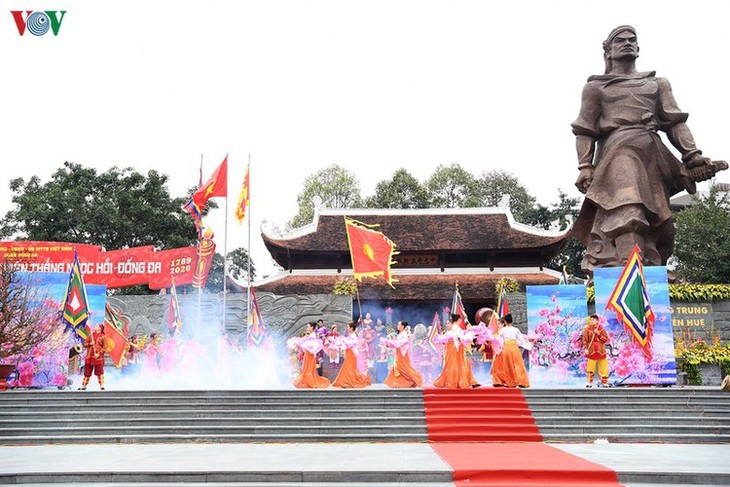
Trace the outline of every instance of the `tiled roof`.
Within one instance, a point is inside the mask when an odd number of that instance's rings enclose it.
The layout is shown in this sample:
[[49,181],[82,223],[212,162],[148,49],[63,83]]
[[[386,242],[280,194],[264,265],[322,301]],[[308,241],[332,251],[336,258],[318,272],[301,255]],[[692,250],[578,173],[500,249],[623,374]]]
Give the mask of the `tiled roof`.
[[[393,290],[383,279],[364,279],[358,286],[360,298],[366,300],[408,300],[449,299],[453,296],[455,283],[459,283],[459,289],[464,300],[480,300],[494,297],[496,280],[506,276],[516,280],[524,285],[534,285],[557,284],[559,278],[543,273],[536,272],[520,274],[450,274],[444,273],[409,275],[396,275],[397,281]],[[275,293],[279,295],[294,294],[304,295],[315,294],[330,294],[337,279],[343,275],[304,275],[290,274],[285,277],[256,286],[256,291]]]
[[[481,208],[461,211],[437,210],[352,210],[346,215],[368,224],[379,224],[377,230],[381,231],[396,244],[396,249],[403,255],[422,253],[466,254],[472,252],[490,253],[495,256],[506,253],[534,256],[524,259],[534,265],[537,260],[544,262],[558,253],[565,239],[565,234],[550,234],[514,222],[505,211]],[[345,210],[336,211],[330,210],[318,216],[313,224],[279,238],[262,233],[262,238],[273,258],[284,268],[288,268],[292,255],[325,255],[348,254],[348,249],[344,221]],[[304,262],[301,258],[294,261]]]

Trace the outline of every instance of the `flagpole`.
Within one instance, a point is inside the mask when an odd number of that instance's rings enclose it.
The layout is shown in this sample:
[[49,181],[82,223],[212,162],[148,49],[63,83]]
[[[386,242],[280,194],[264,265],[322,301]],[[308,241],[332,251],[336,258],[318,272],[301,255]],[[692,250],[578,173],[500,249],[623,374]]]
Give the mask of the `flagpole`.
[[[196,340],[200,337],[201,317],[201,312],[202,290],[202,286],[198,287],[197,300],[197,320],[195,332],[195,336]],[[198,188],[199,190],[202,185],[202,170],[204,154],[201,152],[200,168],[200,172]],[[202,209],[201,211],[201,221],[200,223],[201,227],[198,233],[198,246],[200,246],[202,241],[202,235],[203,231],[202,224]]]
[[363,320],[363,316],[360,298],[358,285],[356,280],[354,280],[355,286],[356,299],[357,301],[359,312],[359,317],[358,322],[362,321]]
[[[225,334],[226,324],[226,305],[227,283],[227,271],[228,267],[227,258],[227,235],[228,213],[228,202],[229,198],[228,193],[228,189],[226,188],[224,230],[224,254],[223,277],[223,297],[222,301],[223,307],[222,330]],[[226,186],[228,185],[227,182],[227,176],[226,179]]]
[[[248,235],[247,250],[248,262],[247,279],[248,283],[247,290],[247,313],[246,318],[247,328],[247,332],[251,325],[250,321],[251,313],[251,241],[251,210],[250,197],[247,195],[249,202],[247,214],[248,218]],[[246,189],[250,195],[250,173],[251,155],[249,152],[248,157],[248,162],[247,173],[249,177],[249,188]]]

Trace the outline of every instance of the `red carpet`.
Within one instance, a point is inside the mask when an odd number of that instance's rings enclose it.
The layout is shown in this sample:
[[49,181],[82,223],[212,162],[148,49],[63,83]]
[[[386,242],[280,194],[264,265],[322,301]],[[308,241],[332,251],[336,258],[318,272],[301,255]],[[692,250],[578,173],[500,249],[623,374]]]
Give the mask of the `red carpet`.
[[426,423],[430,441],[478,441],[482,442],[497,441],[535,441],[539,443],[542,439],[529,408],[520,390],[503,388],[480,388],[463,390],[447,389],[424,389],[424,396]]
[[539,442],[521,443],[517,442],[505,443],[433,443],[432,448],[454,469],[454,483],[461,487],[475,486],[550,487],[575,487],[579,486],[594,487],[620,487],[615,471]]

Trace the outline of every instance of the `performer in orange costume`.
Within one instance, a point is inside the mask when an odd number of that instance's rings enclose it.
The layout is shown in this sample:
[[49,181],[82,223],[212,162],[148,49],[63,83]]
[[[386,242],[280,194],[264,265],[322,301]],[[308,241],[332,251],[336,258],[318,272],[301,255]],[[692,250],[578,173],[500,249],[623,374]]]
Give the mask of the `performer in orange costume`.
[[473,330],[463,331],[458,323],[461,319],[459,315],[452,314],[447,325],[447,331],[443,334],[435,337],[436,343],[445,343],[444,364],[442,372],[433,382],[434,387],[447,388],[464,388],[477,387],[480,385],[473,376],[471,365],[466,356],[465,348],[471,344],[475,337]]
[[585,326],[581,336],[582,346],[585,355],[588,360],[587,365],[587,377],[588,381],[586,387],[592,387],[595,372],[597,368],[601,379],[598,387],[609,387],[608,381],[609,373],[608,363],[605,346],[609,339],[608,335],[604,327],[600,324],[598,316],[594,314],[589,316],[588,322]]
[[335,344],[336,347],[345,349],[345,357],[341,368],[335,380],[332,385],[335,387],[350,388],[362,388],[371,385],[371,379],[359,371],[357,365],[357,356],[358,352],[359,338],[356,333],[357,324],[351,321],[348,325],[348,335],[343,337],[336,337]]
[[519,330],[512,325],[512,318],[511,314],[507,314],[502,319],[503,328],[499,331],[498,336],[503,343],[503,348],[500,354],[502,360],[497,371],[492,370],[495,378],[501,384],[508,387],[517,387],[524,388],[530,386],[529,378],[525,367],[520,348],[531,349],[532,345]]
[[86,390],[88,384],[93,371],[97,377],[99,384],[101,390],[105,390],[104,379],[104,369],[105,353],[109,345],[108,340],[104,334],[103,328],[103,324],[97,324],[94,329],[85,340],[83,345],[87,350],[84,367],[84,375],[81,386],[78,390]]
[[422,376],[411,364],[410,354],[411,344],[411,339],[406,330],[408,323],[403,320],[397,323],[398,336],[394,340],[385,339],[380,340],[387,346],[395,350],[395,360],[391,369],[384,382],[388,386],[392,388],[413,388],[422,386]]
[[307,335],[302,338],[294,337],[289,339],[287,343],[290,348],[299,348],[303,353],[303,360],[301,373],[293,379],[294,386],[298,388],[326,388],[330,386],[330,381],[325,377],[319,376],[317,372],[317,361],[316,354],[322,350],[323,344],[322,340],[316,337],[315,327],[315,323],[308,323],[306,329]]

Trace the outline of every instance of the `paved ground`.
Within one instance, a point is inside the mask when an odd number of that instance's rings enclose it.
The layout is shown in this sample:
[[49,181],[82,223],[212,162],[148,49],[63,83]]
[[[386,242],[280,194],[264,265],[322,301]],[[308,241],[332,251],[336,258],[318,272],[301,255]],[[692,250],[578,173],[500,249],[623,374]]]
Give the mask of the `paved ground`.
[[[410,486],[448,486],[450,468],[427,444],[411,443],[397,444],[317,443],[312,444],[174,444],[15,446],[0,447],[0,484],[11,480],[8,474],[31,473],[75,474],[81,471],[92,474],[96,472],[178,472],[182,474],[198,472],[256,472],[272,476],[285,472],[301,472],[309,483],[296,485],[315,485],[318,475],[338,472],[342,482],[348,482],[348,472],[366,477],[368,472],[385,474],[383,483],[370,485],[391,485],[394,474],[408,470]],[[623,475],[624,485],[635,487],[660,483],[664,485],[689,485],[688,474],[697,475],[704,485],[730,485],[730,445],[665,444],[553,444],[557,448],[611,468]],[[87,478],[88,485],[108,485],[102,478]],[[364,485],[368,477],[358,478],[361,483],[348,485]],[[42,485],[44,481],[40,475],[34,485]],[[211,477],[205,485],[216,485]],[[185,485],[202,485],[206,480]],[[93,457],[93,462],[82,461]]]

